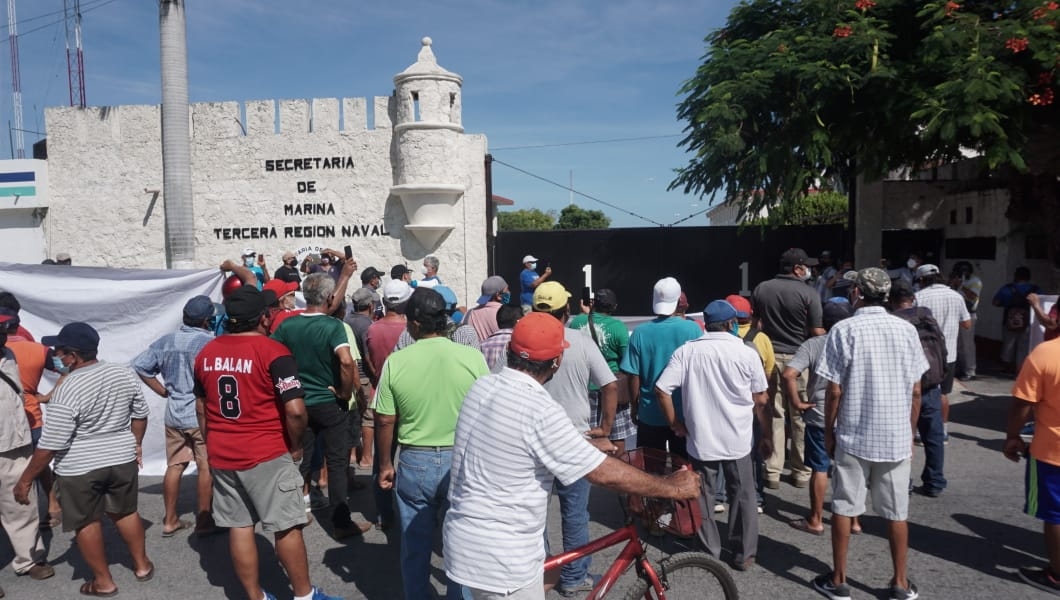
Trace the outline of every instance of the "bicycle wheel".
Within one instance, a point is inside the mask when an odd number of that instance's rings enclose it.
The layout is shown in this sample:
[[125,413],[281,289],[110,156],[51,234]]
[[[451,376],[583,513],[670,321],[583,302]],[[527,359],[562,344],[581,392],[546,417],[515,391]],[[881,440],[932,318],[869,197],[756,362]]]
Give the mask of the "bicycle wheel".
[[[673,555],[662,561],[657,568],[657,572],[665,587],[665,600],[708,600],[715,599],[738,600],[739,594],[735,581],[725,567],[702,552],[686,552]],[[626,600],[654,600],[659,598],[647,580],[637,577],[625,596]]]

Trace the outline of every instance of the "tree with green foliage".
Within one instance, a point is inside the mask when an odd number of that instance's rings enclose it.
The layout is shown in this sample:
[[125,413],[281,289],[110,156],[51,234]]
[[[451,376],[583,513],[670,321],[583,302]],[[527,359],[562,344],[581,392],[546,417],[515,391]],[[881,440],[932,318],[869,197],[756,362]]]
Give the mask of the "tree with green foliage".
[[772,208],[767,216],[751,220],[748,224],[773,226],[790,225],[846,224],[848,219],[848,199],[846,195],[832,191],[811,192],[789,203],[782,203]]
[[538,209],[522,209],[510,211],[497,211],[498,231],[552,230],[557,219],[553,211],[545,212]]
[[[858,174],[872,180],[900,168],[918,169],[960,159],[967,149],[979,154],[994,177],[1008,182],[1013,193],[1009,213],[1014,219],[1047,223],[1047,231],[1060,231],[1058,116],[1055,76],[1060,58],[1060,3],[1046,0],[745,0],[733,9],[725,27],[708,35],[705,61],[683,88],[677,116],[688,124],[681,145],[693,155],[669,186],[702,196],[720,190],[746,214],[757,214],[764,207],[793,204],[812,188],[830,185],[852,190]],[[1053,236],[1054,257],[1060,247],[1060,236]]]
[[606,229],[610,227],[611,220],[604,212],[597,210],[591,210],[583,209],[573,204],[563,207],[560,214],[554,229],[561,230],[588,229]]

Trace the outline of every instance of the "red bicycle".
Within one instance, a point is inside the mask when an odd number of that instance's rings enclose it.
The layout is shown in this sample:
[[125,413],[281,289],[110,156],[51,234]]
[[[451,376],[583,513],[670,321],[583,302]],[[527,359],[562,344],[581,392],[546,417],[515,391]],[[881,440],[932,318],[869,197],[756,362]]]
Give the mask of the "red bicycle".
[[[626,525],[612,533],[570,551],[547,558],[543,570],[549,572],[573,561],[625,542],[625,546],[589,594],[586,600],[598,600],[605,598],[625,572],[635,565],[636,577],[625,596],[625,600],[699,600],[715,598],[737,600],[739,595],[735,582],[725,567],[703,552],[690,551],[671,555],[653,567],[636,525],[638,519],[644,521],[648,528],[661,529],[682,537],[695,535],[702,520],[698,500],[679,501],[630,495],[623,505],[626,510]],[[659,450],[640,448],[626,452],[621,458],[632,465],[655,474],[667,475],[687,465],[687,461]]]

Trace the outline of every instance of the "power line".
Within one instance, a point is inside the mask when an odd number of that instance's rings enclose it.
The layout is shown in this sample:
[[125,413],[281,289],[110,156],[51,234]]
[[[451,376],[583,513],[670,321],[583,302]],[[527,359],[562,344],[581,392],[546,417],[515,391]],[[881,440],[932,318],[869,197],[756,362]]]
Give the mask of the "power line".
[[[60,19],[53,21],[18,34],[20,38],[32,33],[46,29],[50,27],[61,23],[65,21],[65,17]],[[98,0],[101,2],[83,10],[82,8],[81,14],[86,13],[105,6],[117,1],[118,0]],[[10,40],[10,36],[0,39],[0,43],[5,43]]]
[[569,186],[554,181],[504,162],[494,157],[493,162],[507,167],[524,174],[553,185],[557,187],[571,192],[580,196],[609,207],[623,213],[640,219],[661,227],[664,226],[663,224],[638,214],[634,213],[615,205],[590,195],[574,190]]
[[492,151],[512,150],[533,149],[583,145],[638,141],[681,137],[682,134],[669,134],[662,135],[622,138],[618,138],[597,140],[547,144],[515,146],[493,148]]
[[[19,20],[17,23],[18,27],[24,24],[45,18],[63,14],[65,10],[58,10],[40,14],[35,16]],[[85,5],[90,5],[106,1],[104,0],[89,0]],[[8,25],[0,25],[0,30],[4,30],[8,29]],[[61,23],[63,19],[61,19],[57,22]]]

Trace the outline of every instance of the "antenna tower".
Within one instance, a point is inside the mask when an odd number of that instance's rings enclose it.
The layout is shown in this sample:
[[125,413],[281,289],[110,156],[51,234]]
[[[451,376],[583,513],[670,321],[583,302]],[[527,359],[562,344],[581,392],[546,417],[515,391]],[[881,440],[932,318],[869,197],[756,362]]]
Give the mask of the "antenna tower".
[[18,36],[15,0],[7,0],[9,31],[9,40],[12,70],[13,104],[14,122],[12,129],[14,136],[14,153],[16,158],[20,159],[25,158],[23,128],[23,118],[19,63]]
[[[82,108],[86,107],[85,79],[81,31],[81,19],[80,0],[72,0],[72,13],[71,9],[71,0],[63,0],[64,23],[66,42],[66,54],[68,70],[68,81],[70,106],[77,106]],[[71,30],[70,25],[72,19],[75,27]]]

